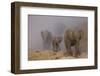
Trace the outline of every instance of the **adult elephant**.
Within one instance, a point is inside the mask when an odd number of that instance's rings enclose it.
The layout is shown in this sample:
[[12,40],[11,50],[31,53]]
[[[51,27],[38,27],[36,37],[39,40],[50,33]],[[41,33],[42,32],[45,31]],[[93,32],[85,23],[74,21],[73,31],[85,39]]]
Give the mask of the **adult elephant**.
[[47,30],[43,30],[41,31],[41,35],[43,42],[43,46],[45,50],[46,48],[46,50],[51,48],[51,44],[52,36],[51,32]]
[[[73,30],[69,29],[65,31],[64,36],[64,41],[67,52],[68,55],[78,57],[81,53],[79,48],[80,44],[80,40],[82,39],[83,31],[81,30]],[[75,50],[74,54],[71,47],[72,47],[76,48],[75,49]]]

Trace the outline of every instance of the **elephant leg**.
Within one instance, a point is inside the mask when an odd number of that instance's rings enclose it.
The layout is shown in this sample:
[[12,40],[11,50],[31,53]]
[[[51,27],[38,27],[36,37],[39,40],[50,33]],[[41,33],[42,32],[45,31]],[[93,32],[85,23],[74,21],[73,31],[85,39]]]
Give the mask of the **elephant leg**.
[[55,53],[57,50],[57,45],[55,43]]
[[55,51],[55,45],[56,44],[52,43],[53,50]]
[[72,53],[71,46],[69,44],[68,49],[67,51],[69,56],[70,56],[74,55]]
[[56,52],[57,50],[57,46],[55,42],[54,48],[55,47],[54,51]]
[[53,45],[53,49],[56,53],[57,50],[57,46],[55,42],[53,42],[52,47]]
[[56,53],[59,49],[59,45],[60,44],[56,43]]
[[46,49],[47,49],[45,40],[43,43],[43,48]]
[[71,48],[70,44],[66,43],[65,44],[66,50],[65,54],[66,56],[70,56],[71,55],[71,51],[70,53],[71,50]]
[[57,45],[57,51],[61,50],[60,49],[60,47],[58,43]]
[[76,44],[75,47],[75,57],[78,57],[80,55],[79,44]]
[[58,50],[61,50],[60,46],[58,44]]

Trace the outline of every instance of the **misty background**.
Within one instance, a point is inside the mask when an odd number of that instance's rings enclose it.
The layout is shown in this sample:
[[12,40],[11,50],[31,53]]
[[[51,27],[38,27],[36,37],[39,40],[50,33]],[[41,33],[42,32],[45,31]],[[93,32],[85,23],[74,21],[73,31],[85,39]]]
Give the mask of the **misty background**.
[[[81,50],[86,51],[87,51],[87,42],[88,26],[88,18],[86,17],[81,17],[65,16],[52,16],[48,15],[50,16],[46,15],[28,15],[28,49],[32,51],[32,50],[36,49],[35,50],[41,49],[45,49],[43,47],[42,37],[41,36],[41,31],[43,30],[47,30],[51,32],[53,36],[62,36],[63,38],[64,34],[64,30],[65,32],[66,30],[71,28],[72,30],[72,28],[78,30],[82,29],[84,32],[84,37],[82,41],[80,42],[82,43],[81,46]],[[62,41],[60,45],[61,45],[61,49],[65,50],[64,42]]]

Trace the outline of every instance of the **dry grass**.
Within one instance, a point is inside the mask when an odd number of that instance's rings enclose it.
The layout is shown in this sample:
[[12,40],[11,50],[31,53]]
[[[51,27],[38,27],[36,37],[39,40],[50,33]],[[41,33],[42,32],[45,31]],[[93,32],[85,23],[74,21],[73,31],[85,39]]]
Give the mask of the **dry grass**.
[[[29,61],[34,60],[48,60],[61,59],[75,59],[77,57],[70,56],[66,56],[64,51],[61,51],[55,52],[51,50],[39,51],[35,51],[37,50],[33,51],[35,50],[31,51],[29,51],[28,54],[28,59]],[[88,53],[84,52],[77,58],[87,58],[87,54]]]

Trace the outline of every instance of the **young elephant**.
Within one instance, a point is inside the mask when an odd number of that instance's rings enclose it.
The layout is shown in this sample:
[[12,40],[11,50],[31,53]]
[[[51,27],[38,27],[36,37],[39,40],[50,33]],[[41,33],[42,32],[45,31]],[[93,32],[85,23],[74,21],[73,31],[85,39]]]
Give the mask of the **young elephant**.
[[60,44],[62,40],[62,37],[53,37],[52,40],[52,46],[54,51],[59,51],[60,49]]
[[83,33],[80,29],[79,31],[77,30],[72,30],[68,29],[70,30],[66,30],[64,34],[64,39],[65,45],[67,52],[67,54],[73,56],[73,53],[71,48],[73,45],[75,49],[74,56],[77,57],[80,55],[80,48],[79,50],[80,41],[82,38]]
[[41,32],[41,36],[43,41],[43,45],[44,49],[50,49],[51,47],[52,35],[50,31],[46,30],[42,31]]

